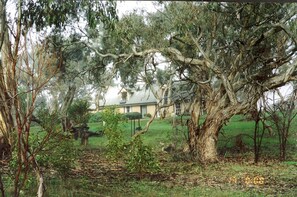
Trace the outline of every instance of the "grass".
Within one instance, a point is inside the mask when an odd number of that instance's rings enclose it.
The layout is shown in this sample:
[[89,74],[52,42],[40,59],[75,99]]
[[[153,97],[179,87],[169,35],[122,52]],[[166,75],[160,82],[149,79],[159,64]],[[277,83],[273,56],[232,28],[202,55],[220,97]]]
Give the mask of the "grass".
[[[200,196],[221,197],[237,196],[248,197],[252,195],[255,196],[261,196],[255,191],[246,192],[230,188],[224,191],[219,188],[207,188],[203,187],[185,188],[181,186],[173,186],[167,185],[157,182],[146,181],[142,181],[118,184],[113,187],[106,187],[102,185],[93,185],[94,190],[90,190],[91,183],[86,179],[82,179],[77,182],[69,181],[63,182],[59,180],[52,180],[48,189],[48,193],[52,193],[52,195],[47,195],[45,196],[58,197],[70,197],[93,196],[117,196],[128,197],[132,196],[139,197],[181,197],[185,196],[194,197]],[[63,192],[58,194],[54,191],[62,191]],[[104,195],[102,195],[102,191],[104,191]]]
[[[156,148],[156,149],[161,146],[160,144],[164,143],[168,144],[171,143],[170,136],[172,132],[172,126],[168,123],[171,121],[167,120],[155,120],[151,126],[150,127],[148,132],[144,135],[143,139],[145,144]],[[127,143],[131,138],[131,123],[130,121],[128,122],[122,122],[120,126],[121,131],[123,132],[124,139]],[[103,138],[90,138],[89,141],[89,145],[92,147],[104,146],[107,144],[107,140],[106,136],[101,137]],[[103,128],[101,123],[89,123],[88,127],[89,126],[91,131],[95,131],[102,130],[102,127]],[[145,128],[146,124],[148,120],[146,119],[140,121],[141,128]],[[136,126],[137,128],[137,123]]]
[[[227,145],[227,147],[233,147],[234,145],[235,139],[231,139],[241,134],[244,142],[248,147],[253,148],[253,139],[254,125],[254,121],[243,121],[243,117],[239,115],[236,116],[235,115],[227,125],[223,127],[221,136],[220,137],[218,143],[219,147],[225,146],[229,139],[229,141]],[[266,133],[264,133],[264,137],[262,141],[262,152],[265,154],[274,155],[272,156],[277,156],[278,152],[278,146],[279,146],[277,133],[270,137],[266,130]],[[292,127],[291,131],[289,135],[290,136],[288,140],[288,155],[290,155],[295,158],[297,157],[296,151],[297,145],[296,147],[297,141],[297,128],[296,124],[293,124]],[[295,122],[297,121],[296,119]]]
[[[187,136],[186,132],[188,127],[179,125],[175,128],[172,128],[172,121],[170,117],[169,119],[161,120],[158,119],[154,121],[149,130],[143,137],[144,142],[148,145],[153,147],[157,152],[165,145],[176,142],[180,144],[185,143],[185,141]],[[235,145],[235,140],[236,136],[241,135],[243,141],[252,152],[253,147],[253,143],[254,121],[245,121],[243,116],[237,115],[232,118],[223,128],[219,137],[218,144],[218,148],[221,149],[225,147],[232,149]],[[268,154],[272,156],[277,157],[278,153],[278,138],[276,133],[274,136],[270,136],[267,134],[265,134],[262,143],[262,153],[267,155]],[[297,151],[297,132],[292,132],[291,131],[288,144],[288,154],[289,158],[296,158],[297,156],[296,149]],[[123,122],[121,125],[121,129],[125,137],[125,141],[130,140],[131,132],[131,122]],[[91,147],[104,146],[108,143],[106,137],[100,138],[90,138],[89,143]],[[89,126],[92,131],[102,130],[102,126],[101,123],[90,123]],[[141,120],[140,123],[142,128],[144,128],[148,120]],[[295,127],[291,130],[296,131],[296,125],[292,125]]]
[[[183,155],[174,155],[162,152],[162,147],[170,144],[176,142],[180,145],[186,140],[185,136],[186,126],[179,125],[173,129],[171,123],[171,119],[159,120],[155,120],[148,131],[143,137],[144,143],[152,147],[156,153],[160,164],[160,171],[146,175],[130,174],[126,172],[124,167],[119,163],[115,164],[105,159],[107,140],[106,136],[90,138],[88,147],[83,147],[79,146],[80,142],[76,140],[75,145],[79,147],[81,151],[93,155],[88,157],[88,161],[82,160],[77,168],[82,169],[84,165],[89,165],[89,168],[79,174],[77,174],[62,178],[56,175],[46,176],[47,192],[46,196],[68,197],[101,196],[167,196],[212,196],[216,197],[227,196],[297,196],[297,148],[296,144],[297,136],[297,132],[290,133],[288,148],[288,160],[284,162],[278,162],[278,140],[276,135],[274,136],[265,135],[263,140],[262,149],[262,158],[258,164],[253,164],[253,140],[246,135],[253,136],[254,122],[250,121],[244,121],[242,116],[235,116],[224,126],[218,142],[218,150],[228,148],[226,154],[220,156],[221,162],[209,165],[202,165],[196,162],[187,160]],[[249,149],[243,153],[237,153],[233,151],[235,143],[235,137],[244,133],[243,141]],[[131,122],[122,122],[120,127],[126,142],[131,139]],[[89,126],[91,131],[97,131],[103,128],[101,123],[90,123]],[[26,196],[33,196],[37,186],[33,185],[31,190],[25,191]],[[142,120],[140,123],[142,128],[144,128],[148,120]],[[263,178],[263,184],[257,184],[257,177]],[[39,131],[39,127],[33,127],[31,132]],[[291,131],[296,131],[296,125]]]
[[[157,182],[152,182],[142,181],[138,183],[134,183],[130,185],[131,194],[123,195],[126,196],[141,196],[146,197],[144,196],[157,197],[165,197],[170,196],[174,197],[189,196],[194,196],[192,197],[199,196],[216,196],[221,197],[228,196],[251,196],[245,192],[233,190],[231,189],[227,191],[223,191],[219,188],[206,188],[204,187],[186,188],[178,186],[177,187],[171,186],[163,185]],[[120,196],[120,194],[116,195],[114,196]]]

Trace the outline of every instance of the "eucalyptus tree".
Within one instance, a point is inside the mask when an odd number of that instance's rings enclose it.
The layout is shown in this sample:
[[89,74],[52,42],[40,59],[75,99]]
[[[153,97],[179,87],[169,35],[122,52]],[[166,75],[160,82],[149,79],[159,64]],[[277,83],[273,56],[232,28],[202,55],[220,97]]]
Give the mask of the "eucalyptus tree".
[[[188,123],[189,131],[189,145],[191,153],[197,158],[204,162],[213,162],[218,161],[217,144],[220,129],[234,114],[247,113],[252,108],[264,92],[281,86],[292,80],[296,80],[296,53],[297,49],[296,42],[296,26],[296,4],[256,3],[252,4],[179,2],[166,2],[161,10],[154,13],[143,16],[134,13],[124,16],[119,22],[115,24],[115,28],[109,35],[104,38],[104,48],[92,48],[97,54],[107,61],[115,62],[118,69],[122,75],[124,81],[133,81],[138,73],[146,66],[145,59],[158,53],[171,61],[180,79],[187,80],[194,84],[196,97],[191,105],[191,119]],[[199,125],[201,107],[205,104],[206,110],[206,117]],[[204,96],[204,102],[202,106],[201,94]]]
[[[36,152],[32,153],[29,142],[30,128],[31,122],[35,108],[36,99],[45,87],[60,70],[62,64],[60,56],[60,51],[50,51],[44,40],[49,31],[57,29],[67,31],[65,25],[77,21],[82,17],[87,21],[90,27],[93,27],[100,21],[107,25],[112,24],[115,18],[116,20],[114,3],[109,1],[57,1],[39,0],[41,1],[25,0],[12,1],[8,0],[0,0],[0,26],[1,30],[0,37],[1,56],[0,73],[0,115],[1,119],[0,130],[0,135],[5,137],[5,141],[17,152],[17,164],[16,169],[13,169],[14,175],[14,196],[19,196],[21,189],[26,183],[31,166],[35,171],[39,185],[37,196],[44,196],[44,180],[35,156]],[[3,186],[0,193],[5,194]]]
[[[63,128],[65,132],[68,128],[69,122],[67,116],[67,111],[76,95],[81,91],[84,91],[86,85],[85,83],[87,79],[86,75],[86,71],[88,68],[89,59],[88,61],[89,54],[88,50],[78,42],[81,38],[80,34],[75,33],[70,35],[65,35],[61,32],[56,32],[56,33],[48,37],[45,42],[49,48],[52,53],[59,53],[58,61],[60,62],[59,71],[55,77],[55,79],[52,84],[49,84],[47,88],[47,93],[51,96],[47,103],[50,107],[52,111],[58,111]],[[87,94],[84,94],[84,97],[87,97]]]

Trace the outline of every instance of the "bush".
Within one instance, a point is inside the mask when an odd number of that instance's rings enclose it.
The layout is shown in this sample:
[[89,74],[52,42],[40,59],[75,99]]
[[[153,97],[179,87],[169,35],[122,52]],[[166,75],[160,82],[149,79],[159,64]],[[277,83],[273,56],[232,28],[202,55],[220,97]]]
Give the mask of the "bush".
[[138,112],[132,112],[124,114],[124,118],[125,117],[130,120],[139,119],[143,118],[142,117],[142,114]]
[[[74,141],[71,135],[60,131],[55,131],[51,136],[49,140],[42,149],[36,156],[36,159],[40,166],[45,168],[52,169],[56,170],[59,174],[64,175],[68,173],[73,166],[78,155],[77,153],[78,153],[77,149],[75,148]],[[43,137],[41,138],[40,139],[38,135],[33,135],[31,139],[30,139],[36,148],[38,148],[39,145],[43,139]]]
[[59,117],[59,113],[56,111],[51,112],[48,108],[40,108],[36,114],[37,117],[40,121],[41,131],[32,130],[29,137],[30,143],[30,147],[32,151],[37,153],[36,157],[35,157],[39,165],[44,168],[54,169],[55,170],[62,174],[67,173],[71,168],[74,162],[77,157],[77,150],[74,145],[74,141],[69,133],[63,132],[61,129]]
[[[50,111],[50,109],[45,106],[43,108],[39,108],[36,112],[36,116],[39,121],[39,125],[46,130],[52,130],[56,129],[55,128],[53,128],[58,126],[60,122],[59,115],[58,111]],[[34,126],[34,124],[32,125],[31,123],[31,126]]]
[[144,145],[142,140],[140,136],[136,136],[131,142],[127,149],[128,149],[128,152],[126,156],[126,164],[128,169],[132,172],[136,172],[141,173],[147,171],[154,171],[160,168],[159,167],[159,166],[154,155],[151,147]]
[[148,113],[143,116],[150,118],[153,116],[149,113]]
[[81,100],[77,100],[69,107],[68,111],[68,115],[70,119],[71,120],[76,124],[84,124],[88,123],[89,118],[90,116],[89,109],[90,105],[88,101],[83,99]]
[[101,112],[98,112],[90,114],[89,123],[93,123],[102,122],[102,113]]
[[102,119],[105,123],[104,129],[104,133],[107,137],[108,141],[107,147],[108,151],[108,157],[118,161],[120,157],[125,159],[125,163],[128,169],[132,172],[137,172],[141,173],[147,171],[152,171],[160,168],[157,163],[151,147],[144,145],[142,140],[140,136],[137,136],[131,141],[127,144],[124,144],[124,138],[123,133],[121,129],[119,129],[119,124],[121,120],[125,117],[131,119],[137,119],[142,115],[137,112],[128,113],[123,116],[117,112],[115,108],[106,108],[102,114]]
[[102,113],[102,119],[105,123],[104,128],[104,133],[106,136],[108,140],[107,149],[108,147],[108,156],[112,159],[116,159],[120,158],[123,154],[123,133],[121,129],[119,129],[119,123],[123,118],[123,116],[113,107],[109,108],[106,108]]

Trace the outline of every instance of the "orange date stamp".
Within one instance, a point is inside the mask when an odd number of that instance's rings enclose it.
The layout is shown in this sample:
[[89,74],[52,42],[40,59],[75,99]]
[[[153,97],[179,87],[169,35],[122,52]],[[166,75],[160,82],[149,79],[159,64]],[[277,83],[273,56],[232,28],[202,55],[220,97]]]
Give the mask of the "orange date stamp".
[[265,178],[261,176],[247,176],[240,178],[233,176],[231,177],[229,177],[228,182],[232,184],[243,183],[246,185],[264,185],[265,183]]

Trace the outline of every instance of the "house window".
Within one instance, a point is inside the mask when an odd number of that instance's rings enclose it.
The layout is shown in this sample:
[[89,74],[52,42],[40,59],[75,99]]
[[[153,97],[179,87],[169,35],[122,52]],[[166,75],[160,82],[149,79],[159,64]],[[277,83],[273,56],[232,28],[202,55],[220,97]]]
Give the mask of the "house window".
[[121,92],[121,97],[120,104],[125,104],[127,100],[127,92]]
[[130,110],[130,106],[127,106],[126,109],[126,113],[129,113],[131,109]]
[[180,115],[181,113],[181,107],[180,103],[176,103],[175,106],[175,113],[176,115]]
[[142,105],[141,107],[140,105],[140,109],[142,116],[143,119],[144,117],[147,113],[147,106],[146,105]]
[[122,101],[126,101],[127,99],[127,92],[121,92],[121,95],[122,99],[121,97]]

